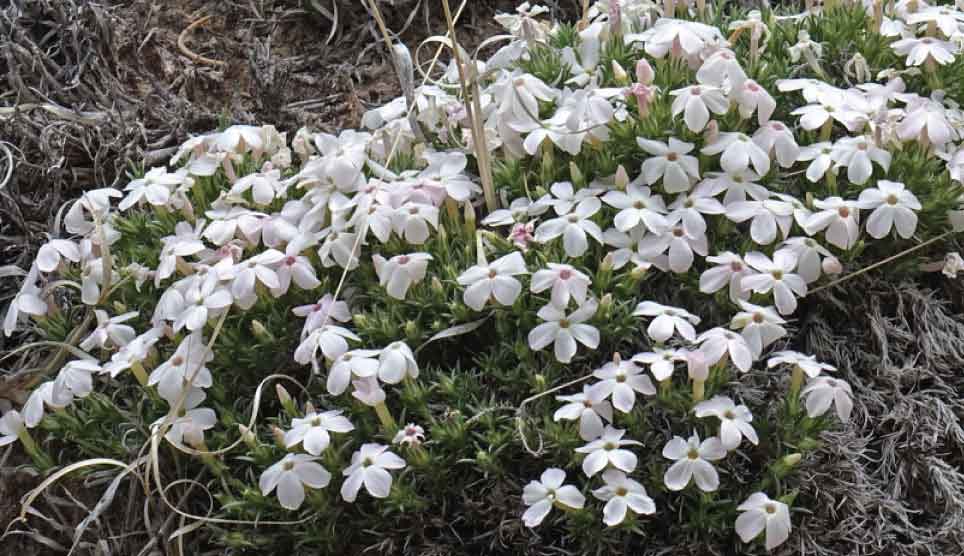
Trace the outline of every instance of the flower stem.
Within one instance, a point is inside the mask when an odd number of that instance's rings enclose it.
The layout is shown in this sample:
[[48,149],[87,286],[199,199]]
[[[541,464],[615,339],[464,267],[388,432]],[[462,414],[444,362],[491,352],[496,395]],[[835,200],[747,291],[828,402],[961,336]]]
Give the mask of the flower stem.
[[820,135],[820,141],[829,141],[831,137],[833,128],[833,117],[828,117],[824,123],[821,128]]
[[148,376],[142,364],[138,361],[133,361],[130,368],[132,373],[142,387],[147,387],[148,381]]
[[790,397],[794,399],[798,396],[800,389],[802,385],[804,373],[803,369],[799,366],[795,366],[793,369],[789,393]]
[[825,176],[829,195],[833,196],[837,194],[837,177],[836,172],[834,168],[829,168]]
[[395,421],[384,402],[379,402],[374,408],[377,415],[384,428],[390,431],[396,431],[397,426]]
[[705,381],[699,380],[694,380],[692,387],[692,397],[694,402],[702,401],[705,397]]

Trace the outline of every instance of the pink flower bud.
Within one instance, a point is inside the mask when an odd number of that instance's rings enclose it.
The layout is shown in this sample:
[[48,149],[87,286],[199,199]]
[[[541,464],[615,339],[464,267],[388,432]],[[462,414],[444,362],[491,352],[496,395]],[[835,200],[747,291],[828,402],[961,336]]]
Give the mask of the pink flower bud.
[[707,144],[715,142],[719,136],[719,125],[716,119],[711,119],[708,124],[703,133],[704,139]]
[[649,111],[649,107],[655,96],[655,90],[653,87],[639,83],[635,83],[630,89],[631,94],[636,98],[639,114],[641,118],[647,116]]
[[843,271],[843,267],[840,261],[835,257],[831,256],[823,259],[821,265],[824,273],[830,275],[834,275],[839,274]]
[[709,372],[709,368],[705,356],[701,350],[695,350],[694,351],[690,351],[686,354],[688,373],[691,380],[700,381],[704,381],[708,378]]
[[641,59],[637,61],[635,69],[637,82],[644,85],[650,85],[654,82],[655,72],[646,59]]

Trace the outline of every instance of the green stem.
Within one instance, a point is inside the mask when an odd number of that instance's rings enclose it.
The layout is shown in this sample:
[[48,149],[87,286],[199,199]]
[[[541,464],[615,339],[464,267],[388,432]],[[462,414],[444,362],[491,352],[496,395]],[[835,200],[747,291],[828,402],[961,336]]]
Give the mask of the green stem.
[[390,431],[395,431],[397,427],[396,423],[390,412],[384,402],[379,402],[374,408],[377,415],[384,428]]
[[27,428],[23,427],[17,434],[17,436],[25,450],[39,470],[44,471],[54,467],[54,463],[48,454],[37,445],[31,436]]

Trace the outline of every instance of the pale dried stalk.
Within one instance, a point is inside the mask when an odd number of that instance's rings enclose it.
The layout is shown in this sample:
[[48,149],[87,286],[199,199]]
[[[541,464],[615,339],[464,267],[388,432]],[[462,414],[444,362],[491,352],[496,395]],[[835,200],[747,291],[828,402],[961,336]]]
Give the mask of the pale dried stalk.
[[490,154],[487,148],[488,144],[481,119],[482,110],[479,100],[479,91],[474,60],[470,60],[472,67],[468,68],[462,58],[462,52],[456,36],[455,25],[448,0],[442,0],[443,7],[451,39],[453,55],[458,71],[463,97],[466,103],[466,109],[470,123],[473,142],[473,148],[478,164],[486,205],[489,212],[495,211],[498,207],[491,170]]

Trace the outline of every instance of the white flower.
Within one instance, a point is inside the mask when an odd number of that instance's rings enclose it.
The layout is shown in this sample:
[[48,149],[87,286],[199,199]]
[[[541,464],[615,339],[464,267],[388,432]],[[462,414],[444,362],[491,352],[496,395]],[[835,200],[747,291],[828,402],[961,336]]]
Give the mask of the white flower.
[[672,51],[680,51],[688,57],[697,57],[708,45],[723,45],[726,41],[717,27],[696,22],[670,18],[662,17],[651,27],[639,35],[627,35],[625,39],[627,44],[639,40],[644,41],[646,53],[655,58],[662,58]]
[[959,134],[950,120],[948,111],[941,102],[931,99],[908,95],[904,95],[905,99],[909,97],[906,113],[897,128],[897,135],[902,140],[925,140],[931,144],[940,146],[959,138]]
[[809,181],[816,183],[822,179],[828,170],[832,170],[836,174],[836,169],[832,155],[833,151],[833,145],[829,142],[820,142],[802,147],[798,156],[798,161],[811,161],[807,168],[806,176]]
[[626,431],[607,425],[601,437],[581,447],[576,448],[576,452],[588,454],[583,461],[582,468],[585,474],[591,477],[610,465],[627,473],[631,473],[635,469],[638,459],[634,453],[626,449],[622,449],[622,446],[641,445],[638,441],[623,439]]
[[814,282],[821,276],[823,263],[822,258],[826,259],[832,258],[832,254],[815,240],[807,237],[793,237],[786,240],[781,244],[780,248],[790,250],[797,258],[797,272],[806,280],[808,284]]
[[577,203],[574,212],[563,214],[556,218],[547,220],[538,226],[535,231],[535,240],[541,243],[546,243],[561,236],[563,237],[563,245],[566,255],[573,258],[582,256],[589,248],[587,233],[599,243],[603,243],[603,233],[599,226],[590,219],[601,207],[601,203],[597,198],[593,197]]
[[828,364],[818,362],[814,356],[787,350],[774,352],[767,362],[767,367],[772,368],[779,365],[790,365],[794,367],[799,367],[808,377],[813,378],[818,376],[824,371],[836,371],[835,367]]
[[191,284],[183,295],[175,288],[169,289],[162,297],[158,309],[165,319],[172,320],[174,331],[178,332],[185,327],[192,332],[202,329],[211,317],[219,314],[233,303],[232,293],[226,288],[220,286],[216,272],[209,272],[207,276],[198,283]]
[[731,328],[738,330],[742,329],[742,335],[752,351],[755,358],[759,358],[763,349],[788,333],[782,325],[787,322],[771,307],[763,307],[741,300],[740,305],[743,310],[735,315],[731,321]]
[[598,347],[600,337],[598,329],[586,323],[596,312],[599,304],[593,299],[588,299],[584,304],[570,314],[566,314],[565,309],[550,303],[542,307],[537,314],[545,322],[532,329],[528,336],[528,342],[531,349],[538,351],[543,349],[550,344],[554,344],[554,354],[558,362],[569,363],[577,350],[577,341],[591,349]]
[[352,381],[353,390],[351,395],[364,404],[373,407],[384,402],[386,398],[386,393],[380,386],[376,377],[364,377]]
[[933,60],[940,65],[945,65],[955,61],[954,53],[958,50],[953,43],[932,37],[915,38],[911,37],[898,40],[890,45],[897,54],[906,56],[905,65],[910,66],[920,66],[929,58]]
[[293,314],[306,319],[302,333],[302,337],[314,330],[328,323],[328,319],[332,319],[341,322],[348,322],[351,318],[351,314],[347,304],[343,301],[336,301],[331,293],[327,293],[314,304],[299,306],[292,309]]
[[180,170],[174,173],[168,173],[166,167],[156,167],[147,171],[143,177],[131,181],[124,189],[130,193],[117,205],[119,210],[124,211],[135,205],[145,201],[154,206],[165,206],[169,203],[173,189],[180,185],[193,185],[193,179],[186,172]]
[[822,230],[826,230],[825,235],[827,241],[831,244],[846,250],[852,248],[859,237],[859,212],[857,203],[834,196],[823,200],[814,200],[814,206],[821,210],[810,215],[803,226],[805,232],[809,235],[814,235]]
[[285,254],[275,249],[268,249],[236,265],[233,270],[234,274],[231,286],[231,293],[240,308],[246,309],[251,307],[257,301],[256,288],[257,284],[260,283],[270,290],[280,288],[280,283],[277,273],[273,267],[285,259]]
[[393,226],[398,236],[413,245],[420,245],[425,243],[431,235],[431,228],[438,228],[439,220],[439,208],[428,204],[410,202],[404,204],[396,209],[393,216]]
[[694,156],[688,155],[694,148],[694,144],[681,141],[673,137],[669,138],[669,144],[658,141],[637,137],[637,144],[645,151],[654,156],[646,159],[642,165],[642,179],[650,186],[660,179],[663,180],[663,190],[668,193],[674,193],[688,191],[693,181],[700,179],[698,159]]
[[605,400],[608,394],[594,389],[587,385],[583,387],[583,392],[571,395],[556,396],[556,400],[569,402],[556,410],[553,416],[553,421],[566,420],[579,420],[579,429],[580,437],[587,442],[602,436],[605,426],[604,420],[611,423],[613,419],[612,408],[609,402]]
[[794,206],[789,203],[771,199],[772,200],[734,202],[726,206],[726,217],[734,222],[741,223],[751,219],[750,232],[751,240],[760,245],[768,245],[777,239],[778,228],[784,238],[788,235],[793,223]]
[[317,458],[304,454],[287,454],[283,459],[275,463],[262,473],[259,480],[259,487],[263,495],[268,496],[277,486],[277,496],[282,507],[291,510],[299,509],[305,498],[305,486],[315,489],[323,488],[329,484],[331,477],[330,473],[316,462]]
[[330,445],[330,432],[345,433],[355,429],[350,421],[342,415],[340,410],[333,410],[320,413],[314,412],[308,413],[302,418],[293,418],[292,423],[292,429],[286,432],[284,436],[285,446],[290,449],[301,442],[306,452],[317,457]]
[[377,254],[373,256],[373,261],[381,286],[385,288],[389,296],[403,301],[410,286],[422,281],[426,274],[428,263],[433,260],[432,256],[426,253],[413,253],[405,255],[397,255],[387,260]]
[[[740,64],[734,52],[728,48],[719,48],[707,57],[697,71],[696,76],[697,82],[722,87],[728,82],[731,88],[750,82]],[[743,117],[748,118],[752,110]],[[764,118],[761,123],[768,119]]]
[[139,363],[145,361],[150,355],[152,348],[160,339],[163,335],[163,327],[154,327],[133,339],[112,355],[111,360],[103,365],[103,372],[111,374],[111,378],[115,378],[123,371],[128,369],[135,363]]
[[445,152],[435,152],[427,151],[421,155],[429,163],[426,168],[419,173],[417,179],[423,181],[429,181],[442,187],[447,195],[456,201],[461,202],[468,200],[473,194],[482,190],[464,173],[468,160],[464,153],[455,151]]
[[713,365],[720,361],[724,355],[728,355],[730,360],[736,368],[743,372],[747,372],[752,366],[754,355],[748,343],[744,337],[732,331],[717,327],[701,333],[698,337],[697,341],[708,365]]
[[271,290],[272,296],[279,297],[288,292],[292,279],[298,287],[304,290],[311,290],[317,288],[321,283],[317,277],[313,266],[309,258],[300,254],[311,243],[296,237],[293,241],[289,242],[285,249],[285,256],[280,262],[276,270],[279,286]]
[[745,259],[747,264],[761,273],[742,278],[743,289],[750,289],[757,293],[768,293],[772,291],[776,306],[781,314],[789,314],[795,312],[797,305],[796,296],[804,297],[807,292],[806,282],[800,275],[791,273],[796,268],[797,260],[793,253],[788,250],[777,250],[774,254],[772,260],[764,254],[757,252],[752,252],[746,255]]
[[843,422],[848,422],[853,408],[852,393],[851,385],[842,380],[823,376],[819,376],[808,381],[801,393],[806,399],[807,412],[810,417],[817,417],[827,412],[831,405],[835,406],[838,417]]
[[388,345],[380,352],[379,357],[378,377],[383,383],[396,384],[407,378],[416,379],[419,374],[419,366],[411,349],[405,342],[397,341]]
[[388,451],[388,446],[372,443],[365,443],[352,456],[351,465],[343,471],[343,475],[347,477],[341,488],[341,495],[346,502],[354,502],[358,492],[363,484],[370,495],[376,498],[384,498],[388,496],[391,488],[392,477],[388,470],[403,469],[406,465],[405,461],[394,453]]
[[213,383],[213,377],[205,365],[213,359],[214,354],[207,346],[200,332],[194,332],[182,340],[171,357],[152,371],[148,380],[148,385],[157,385],[159,394],[166,400],[171,401],[176,400],[182,392],[186,381],[191,380],[191,386],[202,388],[210,387]]
[[675,369],[675,363],[687,360],[686,353],[682,350],[658,348],[654,348],[654,351],[640,353],[635,355],[632,360],[637,363],[648,365],[652,374],[657,381],[661,382],[671,377]]
[[333,395],[341,395],[354,377],[364,378],[377,376],[379,364],[375,357],[381,353],[377,350],[363,350],[359,349],[346,352],[337,357],[332,363],[329,369],[326,385],[327,391]]
[[102,372],[102,368],[96,360],[80,359],[68,362],[59,372],[53,384],[53,398],[60,399],[83,398],[89,395],[93,390],[93,374]]
[[652,499],[648,495],[643,485],[636,481],[627,477],[624,472],[614,469],[608,469],[602,475],[605,485],[593,491],[595,497],[606,502],[603,512],[604,516],[603,520],[606,525],[613,526],[620,524],[625,520],[627,510],[632,510],[635,514],[649,515],[655,513],[656,508]]
[[773,154],[781,167],[786,168],[793,166],[800,153],[800,149],[790,129],[780,121],[771,121],[761,125],[760,129],[753,135],[753,141],[765,152]]
[[625,192],[616,190],[607,192],[603,198],[606,203],[621,211],[614,217],[614,225],[620,231],[626,232],[641,224],[648,230],[652,232],[661,232],[665,230],[668,224],[664,216],[666,209],[662,198],[658,195],[653,195],[650,189],[630,182]]
[[699,436],[695,433],[687,440],[675,435],[664,447],[662,453],[663,457],[676,461],[667,470],[664,475],[664,484],[672,491],[682,491],[693,479],[700,490],[706,492],[714,492],[719,486],[719,479],[717,471],[710,462],[720,460],[726,456],[726,450],[718,437],[711,437],[701,442]]
[[847,167],[848,180],[855,184],[862,185],[870,178],[873,172],[873,163],[877,163],[885,172],[889,169],[892,157],[889,152],[877,146],[871,137],[843,137],[834,144],[830,154],[837,167]]
[[595,204],[603,190],[590,187],[574,190],[572,182],[556,182],[551,185],[550,190],[551,195],[546,195],[534,202],[530,208],[529,214],[535,216],[543,213],[551,206],[559,217],[571,213],[576,206],[584,203]]
[[743,290],[741,282],[744,277],[750,275],[751,271],[740,256],[729,251],[725,251],[715,256],[707,256],[705,261],[717,265],[706,270],[700,275],[699,288],[702,293],[714,293],[728,285],[729,297],[736,304],[740,299],[749,299],[749,292]]
[[[212,429],[217,423],[216,413],[211,408],[185,407],[173,421],[164,436],[171,443],[178,446],[186,445],[200,449],[204,446],[204,431]],[[153,423],[152,427],[160,426],[167,417],[162,417]],[[195,402],[200,403],[201,399],[196,399]]]
[[250,190],[254,203],[258,205],[269,205],[279,194],[283,193],[284,188],[280,180],[281,174],[280,170],[274,169],[263,172],[257,172],[249,174],[238,179],[233,185],[228,193],[231,197],[240,199],[244,193]]
[[60,239],[53,239],[41,246],[38,251],[35,264],[40,271],[47,273],[52,272],[57,269],[63,258],[76,263],[80,261],[81,257],[81,252],[77,245],[72,241]]
[[788,506],[780,501],[772,500],[761,491],[753,494],[744,502],[737,507],[738,511],[742,512],[735,522],[735,530],[745,544],[757,537],[761,532],[765,531],[765,545],[767,550],[771,550],[787,540],[791,527],[790,516]]
[[770,191],[762,185],[754,183],[762,177],[747,169],[735,172],[711,173],[697,186],[695,193],[705,196],[715,196],[721,192],[726,191],[723,201],[724,206],[732,203],[746,201],[748,196],[759,202],[770,198]]
[[693,236],[701,236],[706,234],[706,223],[703,214],[717,215],[725,213],[725,208],[713,195],[709,188],[699,188],[687,194],[680,194],[670,207],[673,211],[669,216],[668,220],[672,222],[682,222],[685,232]]
[[512,306],[522,291],[522,284],[514,276],[528,273],[523,256],[517,251],[500,258],[487,265],[477,265],[470,268],[458,276],[457,280],[460,285],[467,286],[463,295],[463,299],[468,306],[477,311],[481,311],[487,302],[492,299],[504,306]]
[[175,273],[178,258],[197,254],[205,250],[205,246],[201,238],[203,233],[204,221],[200,219],[193,228],[188,222],[182,221],[176,225],[174,235],[162,237],[163,246],[160,255],[160,261],[155,273],[155,286],[159,287],[161,282]]
[[68,392],[54,392],[54,381],[48,381],[41,384],[32,391],[23,408],[23,415],[25,423],[28,428],[32,428],[38,425],[43,419],[45,406],[57,410],[62,409],[70,405],[73,401],[73,396]]
[[549,262],[547,269],[540,270],[533,274],[529,290],[534,293],[540,293],[551,288],[551,302],[558,307],[567,307],[571,298],[575,300],[578,305],[582,305],[586,300],[589,286],[592,282],[588,276],[569,265]]
[[721,166],[726,173],[738,173],[752,166],[756,173],[762,176],[767,174],[770,168],[770,159],[768,154],[749,137],[744,134],[736,132],[721,132],[715,141],[701,149],[701,153],[708,155],[722,154],[720,161]]
[[880,239],[889,234],[892,228],[896,229],[898,235],[903,238],[910,238],[916,229],[918,218],[915,212],[922,209],[922,205],[913,193],[905,188],[903,183],[884,180],[878,180],[876,188],[865,189],[861,192],[857,202],[859,208],[873,211],[866,221],[867,232],[872,237]]
[[8,410],[0,419],[0,446],[5,446],[17,441],[20,434],[26,430],[25,424],[23,418],[19,412],[15,410]]
[[421,444],[424,440],[424,428],[413,423],[409,423],[403,428],[399,430],[393,438],[392,442],[393,444],[417,446]]
[[690,131],[698,133],[704,129],[709,121],[711,112],[718,115],[726,114],[729,109],[729,103],[721,88],[707,85],[694,85],[671,91],[669,94],[675,98],[672,104],[672,113],[674,117],[684,113],[684,121]]
[[647,395],[656,395],[656,390],[652,382],[632,360],[622,361],[617,352],[612,361],[593,371],[593,376],[601,380],[590,387],[592,394],[602,399],[612,396],[613,406],[621,412],[628,413],[633,409],[636,399],[636,393]]
[[720,420],[719,437],[723,447],[727,450],[733,450],[737,448],[744,437],[754,445],[758,444],[759,440],[755,430],[751,424],[753,417],[746,405],[736,405],[730,397],[716,396],[711,399],[698,403],[694,408],[694,412],[699,419],[711,416],[716,417]]
[[42,299],[43,290],[37,286],[37,266],[33,265],[27,274],[20,289],[10,302],[6,315],[3,320],[3,332],[8,338],[17,327],[17,323],[20,319],[20,313],[37,316],[47,315],[47,303]]
[[691,232],[682,222],[673,222],[670,228],[659,233],[650,234],[643,237],[638,244],[639,255],[644,259],[655,260],[669,250],[661,269],[667,267],[675,273],[686,273],[691,267],[694,260],[694,252],[702,256],[706,255],[708,251],[708,240],[705,233],[699,234]]
[[733,88],[731,95],[736,102],[742,119],[749,119],[756,110],[759,125],[763,126],[768,122],[776,107],[776,102],[768,92],[754,80],[749,79],[740,80],[740,85]]
[[557,468],[549,468],[542,473],[539,481],[532,481],[524,487],[522,499],[525,505],[529,506],[523,515],[523,520],[526,526],[532,528],[538,526],[544,519],[555,504],[565,508],[580,509],[584,507],[585,498],[575,486],[562,484],[565,480],[565,472]]
[[693,325],[699,324],[700,318],[685,310],[675,307],[667,306],[651,301],[643,301],[634,309],[633,316],[642,316],[655,317],[650,323],[647,329],[648,336],[657,342],[664,343],[669,340],[676,331],[686,340],[693,341],[697,338]]
[[95,309],[95,314],[97,322],[97,326],[92,333],[80,343],[79,347],[87,352],[95,346],[102,349],[113,347],[119,348],[126,345],[135,338],[136,332],[132,327],[123,323],[138,316],[138,312],[134,311],[115,316],[110,318],[105,310]]

